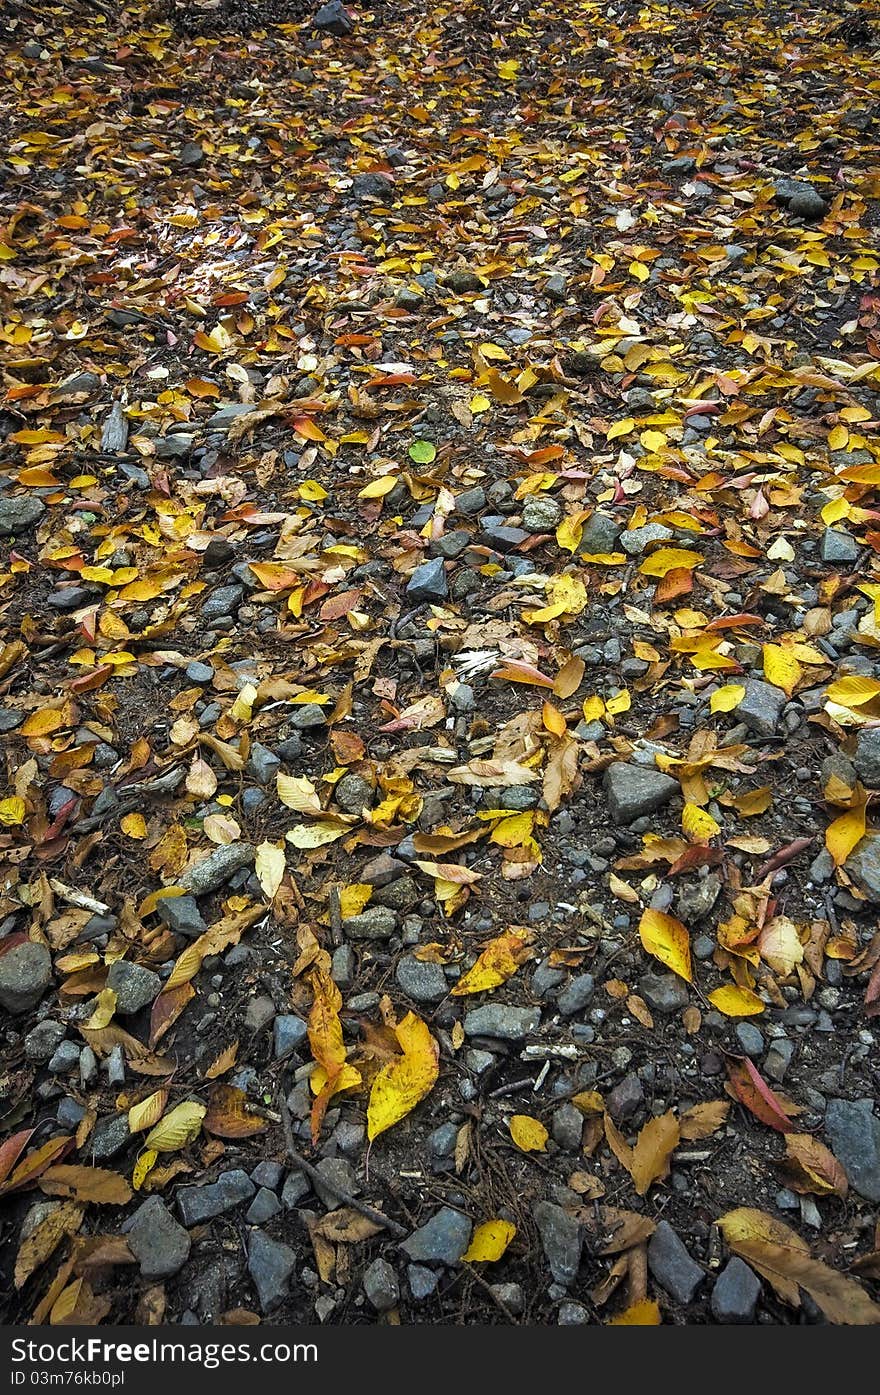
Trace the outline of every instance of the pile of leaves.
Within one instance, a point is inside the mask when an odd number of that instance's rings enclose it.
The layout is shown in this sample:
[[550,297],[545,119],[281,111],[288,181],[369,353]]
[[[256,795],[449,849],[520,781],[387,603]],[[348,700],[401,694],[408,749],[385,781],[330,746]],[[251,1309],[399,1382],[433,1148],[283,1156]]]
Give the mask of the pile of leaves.
[[[179,1319],[368,1321],[714,1321],[708,1281],[689,1298],[663,1282],[657,1223],[672,1224],[709,1278],[736,1255],[761,1279],[761,1321],[877,1322],[876,1014],[880,1011],[880,832],[871,807],[880,784],[880,373],[876,37],[872,7],[559,3],[350,6],[350,34],[328,33],[300,5],[127,3],[14,6],[2,64],[0,427],[1,1002],[7,1010],[0,1124],[9,1321],[87,1322]],[[195,1185],[266,1164],[303,1180],[302,1195],[265,1216],[193,1229],[177,1269],[132,1280],[128,1222],[149,1197],[173,1210]],[[468,1220],[462,1244],[422,1293],[397,1244],[444,1206]],[[875,1162],[835,1155],[829,1101],[866,1101]],[[269,1299],[256,1282],[253,1233],[262,1223],[306,1279]],[[363,1272],[383,1256],[401,1279],[396,1297],[364,1303]],[[569,1274],[547,1233],[561,1224],[579,1253]]]

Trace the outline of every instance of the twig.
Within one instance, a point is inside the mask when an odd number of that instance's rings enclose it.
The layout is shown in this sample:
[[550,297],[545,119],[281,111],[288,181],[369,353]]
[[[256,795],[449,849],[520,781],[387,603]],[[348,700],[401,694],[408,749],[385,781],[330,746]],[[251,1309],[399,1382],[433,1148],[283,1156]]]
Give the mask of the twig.
[[342,945],[343,937],[340,891],[337,883],[330,886],[329,897],[329,908],[332,942],[335,947]]
[[297,1168],[307,1177],[314,1187],[330,1192],[343,1204],[354,1209],[378,1226],[385,1229],[396,1239],[404,1239],[408,1232],[395,1221],[369,1205],[360,1201],[309,1163],[297,1150],[294,1143],[290,1113],[282,1084],[279,1091],[279,1105],[287,1152],[291,1162]]
[[478,1273],[470,1263],[462,1261],[462,1266],[468,1273],[488,1294],[501,1312],[512,1325],[519,1325],[515,1316],[484,1277]]

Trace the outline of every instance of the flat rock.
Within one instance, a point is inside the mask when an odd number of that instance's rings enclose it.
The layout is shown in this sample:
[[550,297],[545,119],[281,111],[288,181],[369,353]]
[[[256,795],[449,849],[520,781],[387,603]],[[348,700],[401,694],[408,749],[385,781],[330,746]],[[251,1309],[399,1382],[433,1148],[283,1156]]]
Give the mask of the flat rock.
[[25,532],[34,527],[45,511],[45,505],[38,499],[32,496],[19,496],[8,498],[0,498],[0,536],[15,536]]
[[757,1303],[761,1290],[760,1281],[752,1270],[737,1256],[732,1256],[714,1284],[711,1299],[711,1310],[717,1321],[723,1324],[749,1324],[753,1322]]
[[850,1101],[838,1098],[828,1101],[825,1124],[833,1152],[842,1165],[853,1188],[869,1201],[876,1203],[880,1202],[880,1119],[873,1112],[873,1099],[867,1098]]
[[162,982],[158,974],[140,965],[124,960],[118,960],[112,964],[108,974],[106,986],[116,992],[116,1011],[122,1015],[133,1015],[152,1003],[161,991]]
[[406,956],[398,962],[395,973],[396,981],[404,993],[414,1001],[418,1002],[435,1003],[440,1001],[448,994],[449,986],[441,965],[430,961],[421,961],[412,956]]
[[189,1258],[191,1241],[187,1230],[177,1222],[161,1198],[156,1195],[149,1197],[125,1223],[122,1228],[130,1249],[139,1263],[141,1276],[148,1280],[164,1279],[177,1273]]
[[43,945],[34,941],[25,941],[13,946],[0,956],[0,1006],[13,1015],[19,1015],[34,1007],[50,984],[52,976],[52,968],[49,950]]
[[409,599],[416,602],[443,600],[448,596],[448,587],[443,557],[436,557],[416,567],[406,587],[406,594]]
[[880,902],[880,833],[868,833],[861,839],[845,863],[845,870],[862,892],[873,902]]
[[823,562],[830,564],[850,564],[857,560],[859,552],[859,546],[855,538],[845,530],[828,527],[823,533],[820,545],[820,557]]
[[657,523],[650,523],[635,529],[622,532],[619,537],[619,547],[627,554],[633,556],[643,553],[652,543],[669,541],[673,536],[673,531],[664,525]]
[[242,868],[250,866],[254,860],[254,848],[249,844],[238,842],[217,847],[209,856],[179,876],[177,883],[196,896],[207,894],[216,889]]
[[543,1201],[534,1205],[533,1214],[544,1252],[554,1281],[567,1287],[576,1279],[580,1263],[583,1235],[579,1223],[562,1207],[554,1203]]
[[262,1230],[253,1230],[248,1239],[248,1271],[256,1287],[261,1310],[264,1314],[278,1306],[288,1295],[290,1276],[296,1266],[296,1254],[290,1247],[267,1236]]
[[156,910],[160,919],[174,932],[195,939],[207,930],[207,924],[202,916],[195,898],[191,894],[161,898],[156,905]]
[[880,728],[868,728],[858,732],[853,762],[855,770],[863,784],[873,789],[880,789]]
[[616,761],[606,769],[603,780],[603,786],[613,821],[618,825],[630,823],[637,818],[655,811],[663,806],[681,790],[677,781],[655,769]]
[[177,1192],[176,1201],[178,1212],[185,1226],[190,1227],[228,1212],[245,1201],[250,1201],[256,1192],[254,1184],[243,1170],[237,1169],[222,1173],[215,1183],[202,1186],[183,1187]]
[[458,1262],[467,1249],[471,1239],[472,1223],[468,1217],[449,1207],[443,1207],[424,1225],[417,1229],[401,1244],[401,1248],[411,1260],[421,1263],[440,1263],[452,1265]]
[[376,1312],[386,1312],[395,1306],[399,1300],[399,1284],[394,1270],[388,1261],[380,1257],[374,1260],[364,1272],[363,1286],[366,1297]]
[[316,29],[340,37],[346,36],[353,32],[354,26],[352,16],[340,0],[329,0],[329,2],[321,6],[314,15],[313,24]]
[[662,1013],[669,1014],[683,1009],[689,1002],[689,994],[687,984],[674,973],[662,974],[649,973],[642,976],[638,981],[639,992],[650,1008]]
[[353,939],[382,939],[390,937],[396,929],[396,916],[390,908],[379,906],[373,906],[356,915],[344,919],[342,925],[344,934]]
[[705,1272],[694,1261],[676,1232],[666,1221],[661,1221],[648,1241],[648,1266],[653,1278],[680,1304],[690,1303],[705,1277]]
[[502,1040],[519,1041],[537,1031],[540,1024],[540,1010],[536,1007],[515,1007],[491,1002],[469,1011],[464,1018],[464,1031],[467,1036],[484,1036]]
[[90,1160],[99,1161],[116,1156],[126,1145],[130,1138],[127,1114],[121,1113],[114,1116],[106,1116],[98,1120],[83,1149],[85,1156]]
[[103,425],[101,436],[101,450],[106,453],[116,453],[125,450],[128,441],[129,429],[128,420],[122,405],[115,401]]
[[760,736],[769,737],[775,733],[782,712],[787,700],[785,694],[774,686],[757,679],[750,679],[744,685],[746,693],[736,709],[736,717]]

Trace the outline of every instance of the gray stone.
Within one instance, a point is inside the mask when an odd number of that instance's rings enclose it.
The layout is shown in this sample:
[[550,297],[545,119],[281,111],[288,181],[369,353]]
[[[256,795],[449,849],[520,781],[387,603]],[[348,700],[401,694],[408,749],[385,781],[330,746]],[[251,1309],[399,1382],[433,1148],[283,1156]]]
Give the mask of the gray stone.
[[261,1186],[246,1212],[245,1219],[248,1224],[261,1225],[273,1218],[281,1209],[281,1203],[273,1191]]
[[25,715],[23,712],[7,708],[0,708],[0,734],[5,734],[15,729],[22,724]]
[[247,1031],[255,1034],[264,1030],[275,1018],[276,1012],[273,1000],[266,995],[256,995],[249,1000],[245,1013],[244,1024]]
[[380,1257],[374,1260],[365,1271],[363,1277],[363,1286],[365,1294],[372,1307],[378,1312],[385,1312],[394,1307],[399,1300],[399,1287],[397,1277],[394,1270],[388,1261]]
[[580,1263],[583,1236],[580,1225],[562,1206],[542,1200],[534,1206],[533,1215],[540,1237],[545,1257],[549,1265],[552,1277],[557,1284],[567,1287],[576,1279]]
[[486,495],[484,489],[479,485],[461,492],[455,499],[455,512],[465,516],[472,516],[479,513],[486,505]]
[[328,2],[320,7],[315,14],[313,24],[316,29],[329,33],[337,37],[343,37],[353,33],[354,25],[351,14],[339,0],[328,0]]
[[553,1113],[551,1123],[551,1133],[554,1140],[560,1147],[573,1152],[579,1152],[583,1135],[584,1117],[574,1104],[567,1102],[556,1109]]
[[116,1011],[122,1015],[134,1015],[155,1000],[162,988],[162,981],[156,973],[138,964],[125,960],[117,960],[111,965],[105,985],[116,993]]
[[284,1173],[284,1169],[282,1164],[273,1160],[263,1159],[253,1170],[250,1175],[252,1181],[258,1186],[274,1191],[280,1186]]
[[280,1014],[275,1017],[273,1025],[273,1047],[275,1059],[280,1059],[299,1047],[306,1038],[308,1030],[307,1023],[300,1017],[295,1014]]
[[588,1311],[582,1304],[572,1301],[561,1303],[558,1314],[558,1325],[562,1326],[577,1325],[588,1325],[591,1321]]
[[582,1011],[589,1003],[593,996],[595,986],[593,976],[587,973],[573,977],[557,997],[557,1006],[562,1015],[567,1017],[572,1016]]
[[188,1228],[226,1213],[242,1203],[251,1200],[257,1190],[244,1170],[236,1169],[222,1173],[214,1184],[181,1188],[176,1195],[176,1205],[182,1221]]
[[238,842],[217,847],[210,855],[178,877],[177,883],[196,896],[203,895],[215,890],[224,883],[239,870],[252,864],[254,860],[254,848],[249,844]]
[[509,1282],[490,1285],[492,1291],[501,1303],[515,1316],[521,1315],[525,1307],[524,1293],[521,1284]]
[[379,906],[370,906],[358,915],[345,918],[342,924],[343,931],[350,939],[386,939],[394,933],[396,926],[396,916],[390,908]]
[[782,1082],[790,1065],[794,1052],[794,1043],[786,1037],[776,1039],[772,1042],[763,1063],[764,1073],[778,1083]]
[[775,733],[783,709],[787,700],[785,694],[779,689],[760,680],[750,679],[744,684],[745,695],[735,710],[737,718],[760,736],[769,737]]
[[443,601],[448,595],[448,587],[443,557],[435,557],[416,567],[406,587],[406,595],[412,601],[417,602]]
[[159,899],[155,908],[159,917],[173,932],[195,939],[209,928],[202,916],[195,898],[189,894]]
[[522,1007],[508,1006],[497,1003],[488,1003],[468,1012],[464,1019],[464,1031],[467,1036],[484,1036],[502,1040],[519,1041],[538,1030],[540,1023],[540,1010],[536,1007]]
[[486,527],[481,535],[482,541],[488,546],[499,552],[505,553],[518,547],[529,538],[530,534],[526,530],[501,524],[495,524]]
[[863,729],[858,733],[853,763],[855,770],[863,784],[873,789],[880,789],[880,727]]
[[566,971],[551,965],[549,958],[545,958],[538,966],[532,975],[530,983],[532,993],[537,997],[543,998],[566,981]]
[[413,956],[407,956],[400,959],[396,967],[395,976],[398,984],[404,993],[415,1002],[435,1003],[440,1001],[447,995],[449,988],[442,966],[435,962],[419,960]]
[[288,1210],[295,1209],[309,1193],[311,1189],[310,1182],[303,1173],[297,1170],[293,1170],[287,1176],[282,1189],[281,1198],[284,1208]]
[[621,762],[615,762],[605,770],[603,785],[612,819],[617,825],[630,823],[635,819],[658,810],[681,791],[677,781],[655,769]]
[[795,192],[788,200],[788,211],[796,216],[808,221],[818,221],[825,217],[829,207],[818,192],[809,185],[805,185],[802,189]]
[[639,528],[622,532],[619,538],[619,547],[630,556],[635,556],[642,553],[652,544],[656,542],[667,542],[674,536],[673,531],[664,525],[657,523],[648,523]]
[[706,1275],[701,1267],[694,1262],[675,1230],[665,1220],[660,1222],[648,1242],[648,1266],[653,1278],[680,1304],[690,1303]]
[[296,730],[306,730],[326,726],[327,718],[321,707],[316,704],[310,703],[294,706],[288,719],[288,725]]
[[536,807],[540,797],[538,790],[529,785],[512,785],[504,787],[484,790],[482,802],[489,808],[510,810],[518,812],[522,812]]
[[553,532],[563,517],[563,510],[558,501],[547,493],[528,496],[523,508],[522,519],[523,527],[532,533],[539,533]]
[[462,269],[451,272],[445,279],[445,285],[456,294],[462,294],[484,290],[484,282],[476,273]]
[[651,1008],[661,1013],[670,1014],[686,1007],[689,1001],[688,985],[674,973],[664,974],[647,973],[639,979],[639,990],[641,995]]
[[28,494],[19,494],[10,499],[0,499],[0,537],[17,537],[36,526],[46,511],[46,506],[41,499],[37,499]]
[[274,781],[281,767],[281,759],[269,748],[260,742],[256,742],[252,745],[246,768],[247,772],[262,786],[267,786]]
[[749,1022],[741,1022],[736,1025],[735,1032],[738,1044],[747,1057],[758,1061],[764,1050],[765,1044],[763,1035],[755,1025]]
[[201,144],[195,141],[187,141],[181,148],[179,156],[179,161],[184,167],[191,168],[197,167],[203,163],[205,157],[205,153]]
[[420,1301],[428,1297],[436,1291],[439,1281],[439,1274],[423,1265],[417,1264],[407,1265],[407,1278],[413,1299]]
[[47,603],[52,609],[66,613],[75,611],[88,605],[95,597],[94,589],[73,585],[61,585],[50,593],[47,599]]
[[214,676],[214,670],[211,665],[197,661],[194,661],[185,668],[185,675],[190,682],[200,685],[205,685],[211,682]]
[[579,547],[579,553],[590,555],[606,555],[614,553],[617,549],[622,527],[609,515],[596,510],[585,523]]
[[822,562],[830,564],[847,564],[855,562],[858,558],[859,548],[857,541],[845,530],[828,527],[823,533],[820,545],[820,557]]
[[244,595],[244,587],[238,584],[231,584],[216,589],[212,591],[201,607],[201,615],[203,619],[208,620],[234,614],[239,607]]
[[721,891],[721,879],[716,873],[710,873],[704,877],[700,877],[684,886],[680,891],[677,898],[677,909],[679,917],[687,924],[699,921],[707,917],[713,910]]
[[360,815],[364,808],[368,808],[373,804],[374,793],[372,785],[364,777],[350,772],[341,778],[335,788],[334,796],[337,803],[344,812]]
[[468,1217],[449,1207],[442,1207],[422,1226],[417,1229],[401,1244],[401,1248],[411,1260],[425,1264],[438,1263],[452,1265],[458,1262],[467,1249],[471,1239],[472,1223]]
[[608,1111],[615,1122],[622,1123],[633,1117],[644,1104],[644,1092],[640,1077],[632,1071],[624,1077],[606,1096]]
[[94,1161],[100,1161],[116,1156],[128,1143],[130,1136],[127,1114],[122,1113],[114,1116],[109,1116],[99,1119],[88,1139],[83,1151]]
[[66,1035],[66,1028],[64,1024],[52,1021],[48,1019],[37,1024],[24,1038],[25,1058],[32,1063],[42,1064],[49,1060]]
[[248,1271],[256,1287],[261,1311],[267,1313],[276,1307],[288,1296],[290,1276],[296,1266],[296,1254],[289,1246],[268,1237],[261,1230],[255,1229],[248,1238]]
[[12,1015],[19,1015],[34,1007],[41,998],[51,982],[52,968],[49,950],[42,944],[32,941],[25,941],[13,946],[0,956],[0,1006]]
[[323,1181],[313,1183],[316,1194],[328,1210],[334,1210],[343,1204],[338,1191],[354,1196],[361,1190],[352,1164],[346,1158],[323,1158],[317,1165],[317,1171]]
[[[868,833],[858,844],[845,863],[845,870],[859,889],[864,893],[871,902],[880,902],[880,833]],[[2,970],[2,960],[0,960],[0,970]]]
[[179,1224],[158,1195],[153,1195],[143,1202],[122,1227],[130,1249],[139,1263],[141,1276],[152,1281],[167,1278],[177,1273],[186,1262],[190,1254],[191,1240],[187,1230]]
[[853,1188],[869,1201],[876,1203],[880,1202],[880,1119],[873,1112],[873,1099],[864,1098],[853,1101],[836,1098],[828,1101],[825,1119],[825,1126],[831,1142],[832,1150],[842,1165]]
[[53,1074],[69,1074],[76,1070],[79,1064],[81,1048],[72,1041],[63,1040],[57,1047],[48,1064],[48,1070]]
[[716,1320],[723,1324],[753,1324],[757,1302],[761,1292],[760,1281],[751,1269],[737,1256],[732,1256],[715,1282],[711,1297],[711,1310]]

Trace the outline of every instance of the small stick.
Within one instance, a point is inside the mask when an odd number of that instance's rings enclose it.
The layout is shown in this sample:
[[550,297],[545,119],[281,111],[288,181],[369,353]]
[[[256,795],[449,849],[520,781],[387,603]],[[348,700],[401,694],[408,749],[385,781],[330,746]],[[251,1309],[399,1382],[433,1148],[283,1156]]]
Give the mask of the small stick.
[[493,1289],[486,1279],[475,1270],[472,1264],[462,1261],[462,1266],[477,1283],[485,1290],[502,1313],[512,1325],[519,1325],[516,1318],[509,1308]]
[[627,1280],[628,1292],[628,1305],[633,1305],[644,1301],[647,1297],[647,1248],[645,1243],[634,1247],[629,1253],[629,1259]]
[[381,1212],[354,1197],[336,1183],[322,1174],[299,1153],[294,1144],[291,1117],[282,1085],[279,1094],[279,1105],[287,1152],[292,1163],[309,1179],[312,1184],[332,1193],[343,1204],[354,1209],[378,1226],[385,1229],[396,1239],[404,1239],[408,1232],[396,1222]]
[[329,891],[329,908],[332,942],[335,947],[340,946],[343,942],[342,920],[339,884],[332,884]]

